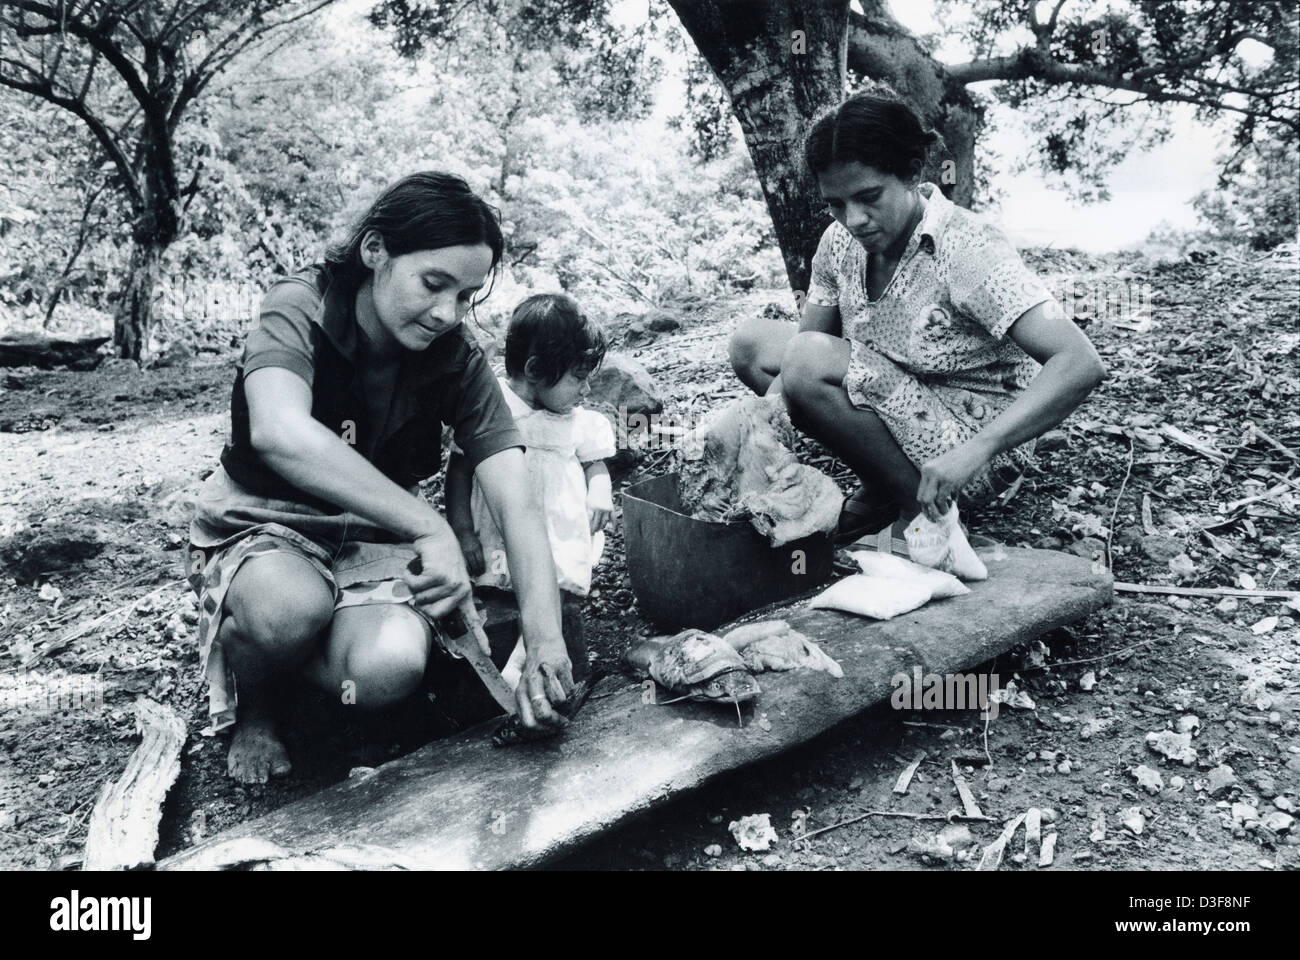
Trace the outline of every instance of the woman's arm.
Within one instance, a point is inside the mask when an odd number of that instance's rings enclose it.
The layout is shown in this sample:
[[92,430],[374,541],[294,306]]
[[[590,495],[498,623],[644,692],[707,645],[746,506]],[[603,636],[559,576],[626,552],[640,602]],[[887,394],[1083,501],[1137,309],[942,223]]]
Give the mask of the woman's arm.
[[1044,365],[1039,373],[1017,398],[977,436],[923,465],[917,499],[929,517],[936,520],[956,492],[993,457],[1045,432],[1065,419],[1106,375],[1106,370],[1092,344],[1062,312],[1045,302],[1026,311],[1010,328],[1007,335],[1032,357]]
[[983,431],[992,450],[990,457],[1013,448],[1044,433],[1064,420],[1106,376],[1106,369],[1091,342],[1059,309],[1049,310],[1049,304],[1040,304],[1023,314],[1008,331],[1008,336],[1028,354],[1043,365],[1042,369],[1015,401]]
[[423,574],[408,581],[425,615],[437,620],[452,611],[469,592],[469,582],[454,535],[444,519],[430,505],[402,489],[323,424],[311,417],[312,390],[299,375],[281,367],[261,367],[246,376],[244,383],[250,418],[250,441],[255,451],[270,468],[295,486],[413,542],[422,562]]
[[799,324],[800,332],[811,331],[827,333],[834,336],[841,336],[841,320],[838,306],[818,304],[810,302],[806,302],[803,307]]
[[587,487],[587,509],[592,533],[605,529],[612,514],[612,492],[610,475],[607,467],[602,459],[583,464],[584,475]]
[[542,512],[526,479],[527,470],[523,452],[515,447],[491,455],[478,464],[475,474],[504,539],[511,578],[518,600],[526,660],[516,693],[520,719],[528,727],[564,722],[551,706],[566,701],[573,686],[572,668],[563,639],[557,578]]

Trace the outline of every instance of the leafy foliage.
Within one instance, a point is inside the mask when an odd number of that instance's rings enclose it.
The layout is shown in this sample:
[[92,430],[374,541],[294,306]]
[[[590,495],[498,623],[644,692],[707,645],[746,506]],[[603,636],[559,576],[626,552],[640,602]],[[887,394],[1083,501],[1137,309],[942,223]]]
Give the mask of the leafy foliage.
[[1108,198],[1104,178],[1124,156],[1170,137],[1173,104],[1191,104],[1200,121],[1232,120],[1234,142],[1239,146],[1277,139],[1293,143],[1300,135],[1300,84],[1296,83],[1300,30],[1293,3],[1234,0],[1141,0],[1120,10],[1065,0],[1046,4],[1007,0],[979,5],[970,17],[956,0],[939,0],[945,35],[963,40],[975,54],[970,62],[948,68],[962,82],[1000,80],[992,95],[1024,114],[1039,139],[1035,165],[1084,201]]
[[[508,239],[508,276],[478,318],[493,333],[523,290],[568,288],[601,314],[775,280],[779,262],[752,169],[743,153],[729,154],[702,165],[689,155],[685,134],[663,137],[654,121],[633,119],[655,89],[647,83],[627,109],[591,111],[573,96],[570,74],[589,53],[552,47],[512,48],[489,55],[495,26],[455,31],[414,59],[402,57],[390,30],[376,31],[345,17],[302,25],[292,40],[207,91],[176,128],[176,150],[200,174],[202,186],[188,198],[181,231],[167,251],[155,303],[154,351],[177,341],[212,350],[230,350],[251,320],[266,282],[315,259],[386,184],[413,170],[439,168],[457,172],[501,210]],[[63,249],[75,238],[75,220],[58,213],[75,205],[77,184],[59,169],[61,206],[53,206],[35,179],[0,232],[2,260],[24,264],[25,278],[2,283],[8,297],[27,296],[25,325],[34,326],[58,279],[59,258],[38,259],[28,254],[42,242]],[[74,278],[74,301],[82,308],[109,304],[116,278],[128,269],[129,212],[120,208],[96,227],[98,267]],[[84,132],[66,123],[66,139],[45,143],[33,133],[53,111],[47,109],[12,135],[56,155],[84,148]],[[0,161],[35,177],[44,169],[41,160],[15,154]]]
[[1300,238],[1300,197],[1295,186],[1300,182],[1300,162],[1295,143],[1275,141],[1262,144],[1228,159],[1217,189],[1201,192],[1192,203],[1206,225],[1208,234],[1213,238],[1246,245],[1255,250],[1268,250]]

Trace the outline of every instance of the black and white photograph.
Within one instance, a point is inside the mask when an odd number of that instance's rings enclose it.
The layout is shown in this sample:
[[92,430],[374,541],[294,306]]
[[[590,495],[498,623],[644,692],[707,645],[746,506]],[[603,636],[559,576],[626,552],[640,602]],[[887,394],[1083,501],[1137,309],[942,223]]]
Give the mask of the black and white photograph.
[[1285,915],[1236,885],[1300,867],[1300,5],[1283,0],[7,0],[0,2],[0,868],[44,877],[32,929],[145,939],[179,907],[113,891],[166,892],[165,872],[204,873],[221,896],[247,896],[236,872],[836,873],[965,874],[979,899],[1031,882],[1084,884],[1101,900],[1052,936],[1169,933],[1236,945]]

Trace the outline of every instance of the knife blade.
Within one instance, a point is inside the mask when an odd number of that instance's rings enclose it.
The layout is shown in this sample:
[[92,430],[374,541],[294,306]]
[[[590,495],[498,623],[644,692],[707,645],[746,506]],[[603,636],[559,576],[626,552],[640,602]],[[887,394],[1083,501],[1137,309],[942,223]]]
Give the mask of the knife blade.
[[[500,672],[483,649],[491,647],[471,595],[462,600],[458,607],[435,625],[445,648],[453,656],[467,661],[494,700],[510,715],[516,715],[517,709],[514,692],[504,680]],[[406,567],[412,574],[419,575],[422,571],[422,562],[417,555]]]

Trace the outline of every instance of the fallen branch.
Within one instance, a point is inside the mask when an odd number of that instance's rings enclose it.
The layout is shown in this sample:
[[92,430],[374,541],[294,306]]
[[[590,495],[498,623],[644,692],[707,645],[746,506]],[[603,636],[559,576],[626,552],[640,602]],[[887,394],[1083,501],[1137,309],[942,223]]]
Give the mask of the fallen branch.
[[953,813],[949,814],[916,813],[905,811],[868,811],[864,813],[804,834],[796,839],[807,840],[814,836],[873,817],[888,817],[909,819],[921,821],[972,822],[995,822],[994,818],[986,816],[971,816]]
[[1131,435],[1129,439],[1128,459],[1126,470],[1114,503],[1107,531],[1105,550],[1106,565],[1108,570],[1113,570],[1113,562],[1111,550],[1115,520],[1120,502],[1132,471],[1134,456],[1134,444]]
[[44,644],[30,655],[18,666],[4,669],[0,672],[13,672],[30,669],[45,658],[64,649],[74,641],[100,628],[102,624],[114,617],[130,613],[138,603],[160,593],[169,588],[186,584],[185,579],[166,583],[144,595],[76,626],[61,636]]
[[1172,424],[1165,423],[1161,425],[1161,432],[1176,443],[1201,455],[1220,465],[1226,464],[1230,457],[1217,449],[1193,437]]
[[1291,488],[1300,488],[1300,480],[1287,478],[1283,482],[1271,488],[1263,493],[1232,502],[1225,506],[1225,513],[1230,513],[1250,504],[1258,502],[1271,500]]
[[120,779],[103,786],[90,817],[83,870],[132,869],[153,864],[164,800],[180,771],[180,753],[186,737],[185,722],[176,711],[142,697],[135,704],[137,725],[142,741],[130,758]]
[[1249,431],[1255,436],[1265,442],[1293,460],[1300,462],[1300,455],[1295,452],[1275,438],[1265,432],[1252,422],[1248,426]]
[[1093,657],[1075,660],[1063,661],[1056,661],[1038,666],[1021,667],[1019,672],[1029,672],[1034,670],[1049,669],[1059,667],[1091,663],[1129,653],[1149,644],[1154,643],[1156,638],[1152,638],[1119,650],[1110,652]]
[[99,362],[98,348],[113,338],[106,336],[71,338],[58,338],[41,335],[0,336],[0,367],[13,367],[33,365],[47,370],[56,365],[65,364],[74,369],[91,370]]
[[1226,587],[1204,588],[1130,583],[1117,581],[1112,585],[1116,591],[1143,594],[1163,594],[1185,596],[1214,597],[1232,596],[1237,597],[1258,597],[1284,599],[1289,599],[1297,595],[1297,591],[1254,590]]
[[1018,475],[1016,479],[1008,489],[999,495],[999,505],[1004,509],[1019,492],[1027,474],[1023,472]]
[[976,868],[977,871],[996,871],[1000,865],[1007,845],[1020,825],[1026,818],[1026,814],[1021,814],[1009,822],[997,839],[985,847],[980,861]]

